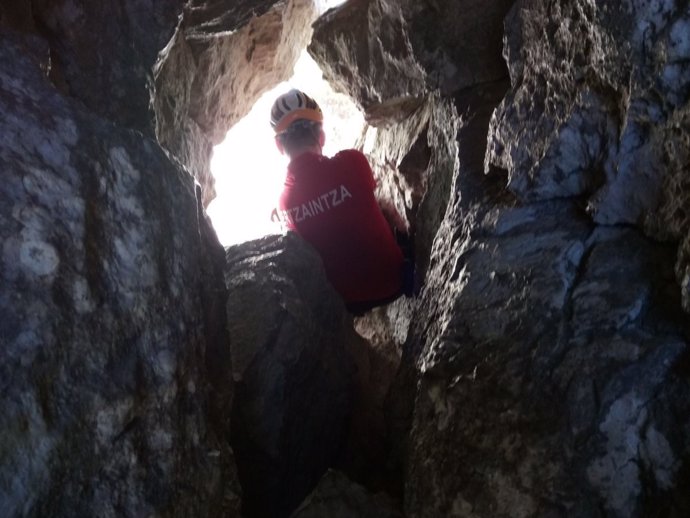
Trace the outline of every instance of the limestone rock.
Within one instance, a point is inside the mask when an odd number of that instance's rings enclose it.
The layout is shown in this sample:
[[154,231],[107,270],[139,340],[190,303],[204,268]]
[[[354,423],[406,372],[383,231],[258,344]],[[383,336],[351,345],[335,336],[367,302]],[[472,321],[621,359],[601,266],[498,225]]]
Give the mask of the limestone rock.
[[391,435],[387,417],[391,390],[400,366],[402,347],[406,339],[414,304],[409,298],[402,297],[391,304],[376,308],[354,320],[355,329],[363,339],[361,346],[353,350],[358,369],[358,388],[351,420],[347,447],[341,456],[338,467],[350,477],[373,491],[385,491],[394,496],[400,496],[401,477],[395,466],[389,462]]
[[378,495],[371,495],[361,486],[352,482],[344,475],[338,472],[329,470],[323,477],[314,491],[290,518],[402,518],[402,514],[394,508],[386,498]]
[[[409,517],[468,516],[646,516],[652,512],[683,516],[690,508],[685,490],[690,429],[688,414],[687,358],[690,336],[672,266],[687,295],[687,256],[683,245],[677,259],[675,242],[687,240],[687,140],[683,131],[687,124],[687,7],[684,2],[591,2],[572,0],[547,3],[527,0],[516,2],[507,18],[504,50],[512,86],[489,122],[507,87],[499,71],[459,87],[445,71],[464,67],[447,52],[437,61],[426,59],[436,49],[411,28],[417,19],[407,16],[406,3],[358,2],[359,10],[342,8],[317,25],[313,54],[347,66],[329,68],[325,74],[361,103],[380,132],[404,123],[439,76],[442,94],[452,95],[459,115],[459,170],[452,180],[448,205],[431,248],[422,296],[415,306],[389,408],[395,459],[404,471],[405,513]],[[397,138],[377,141],[382,156],[396,157],[397,146],[410,149],[415,131],[403,129]],[[670,241],[668,246],[644,237],[642,231]],[[376,17],[384,38],[371,28]],[[633,224],[628,228],[606,228],[611,224]]]
[[205,207],[214,198],[213,179],[209,170],[211,147],[221,142],[229,128],[247,114],[259,96],[277,83],[290,77],[296,60],[311,36],[311,23],[316,16],[315,6],[311,0],[290,0],[285,2],[255,0],[242,2],[238,5],[229,1],[204,2],[198,1],[187,7],[175,35],[160,55],[155,68],[156,93],[155,97],[156,133],[162,144],[181,159],[183,163],[193,171],[203,188]]
[[220,142],[229,128],[246,114],[260,95],[274,84],[288,78],[301,49],[305,47],[311,34],[310,24],[317,14],[310,0],[244,0],[240,2],[225,0],[168,0],[151,3],[143,0],[112,0],[96,3],[80,0],[41,1],[0,6],[0,24],[39,38],[45,45],[41,59],[51,80],[64,93],[82,102],[91,111],[119,125],[153,135],[192,172],[201,184],[205,207],[215,195],[209,167],[211,147]]
[[[424,283],[419,297],[378,310],[356,324],[377,348],[366,351],[321,270],[317,256],[293,236],[267,238],[229,251],[228,299],[221,275],[225,259],[202,212],[213,191],[207,175],[209,148],[269,82],[280,80],[308,32],[311,2],[261,0],[119,1],[41,0],[0,4],[0,243],[0,344],[0,502],[4,516],[238,516],[240,494],[229,437],[237,454],[247,516],[288,516],[335,462],[359,481],[403,497],[407,517],[628,517],[689,515],[690,425],[689,347],[690,275],[689,169],[690,161],[690,21],[687,1],[515,0],[437,2],[352,0],[319,20],[312,49],[329,79],[363,106],[371,126],[366,146],[381,183],[379,194],[400,211],[414,231]],[[333,472],[299,513],[396,515]],[[230,363],[226,325],[228,316],[234,364]]]
[[[689,345],[671,272],[673,247],[662,248],[631,230],[591,230],[586,217],[566,202],[512,208],[504,207],[472,214],[479,221],[468,234],[453,241],[446,232],[455,226],[444,227],[437,240],[437,253],[446,258],[429,275],[446,288],[439,301],[435,285],[429,287],[420,306],[442,308],[417,315],[425,333],[416,330],[409,345],[420,350],[417,365],[422,374],[415,396],[412,427],[408,444],[408,467],[405,510],[408,516],[599,516],[599,508],[608,516],[646,516],[648,510],[681,515],[689,509],[683,482],[684,453],[690,441],[687,407],[690,393],[682,371]],[[631,259],[614,263],[613,257]]]
[[690,162],[690,105],[683,110],[678,112],[658,134],[655,145],[662,149],[661,162],[667,171],[661,190],[661,202],[658,210],[647,214],[645,221],[645,227],[648,234],[672,240],[681,240],[676,265],[676,276],[681,286],[685,311],[690,312],[690,178],[687,173]]
[[465,0],[454,2],[431,2],[376,0],[351,0],[340,7],[327,13],[316,22],[314,37],[308,49],[324,71],[324,76],[340,91],[349,94],[365,112],[367,120],[376,125],[402,112],[409,111],[409,105],[425,95],[428,91],[439,90],[447,97],[463,89],[478,84],[492,82],[507,75],[501,55],[502,29],[503,18],[514,0]]
[[4,175],[0,188],[0,232],[2,247],[0,275],[0,378],[0,499],[3,516],[185,516],[221,514],[235,517],[239,491],[231,450],[219,439],[232,397],[231,383],[217,374],[230,369],[223,311],[222,272],[218,268],[223,252],[203,216],[192,177],[170,160],[156,142],[86,111],[83,104],[60,96],[32,56],[25,53],[24,38],[0,32],[0,164]]
[[411,44],[417,59],[424,69],[427,77],[427,84],[430,88],[437,89],[445,96],[450,97],[468,88],[490,83],[506,77],[506,66],[501,54],[503,37],[503,20],[515,0],[462,0],[451,2],[404,0],[405,17],[409,22],[409,29]]
[[[677,150],[687,149],[687,140],[680,128],[687,127],[690,102],[690,46],[687,41],[690,18],[685,2],[627,2],[616,4],[578,0],[556,2],[553,7],[540,1],[520,0],[514,7],[506,23],[506,54],[513,87],[496,112],[492,125],[486,162],[509,170],[509,188],[525,201],[570,196],[586,196],[594,221],[603,224],[632,224],[644,226],[651,236],[679,240],[689,235],[685,211],[670,213],[668,207],[680,206],[687,198],[687,190],[668,187],[681,185]],[[678,278],[687,294],[686,257],[680,255]],[[649,219],[659,221],[656,212],[663,204],[664,220],[662,225],[645,224]],[[676,229],[669,233],[662,228]]]
[[151,90],[152,68],[156,61],[158,53],[173,36],[184,1],[180,0],[164,0],[153,3],[143,0],[108,0],[96,3],[85,0],[42,0],[33,2],[19,2],[24,9],[12,8],[23,12],[19,23],[8,23],[15,28],[34,32],[46,40],[50,47],[50,78],[64,93],[80,101],[91,111],[122,126],[139,130],[149,135],[153,134],[153,113],[151,109]]
[[348,417],[352,409],[355,385],[355,366],[351,350],[361,340],[353,330],[351,318],[345,311],[343,301],[327,281],[320,258],[310,246],[294,233],[284,236],[271,236],[232,247],[227,250],[226,281],[229,293],[227,308],[233,363],[233,377],[237,383],[233,409],[232,442],[244,491],[243,509],[247,517],[287,517],[313,489],[328,467],[332,466],[345,443]]
[[381,118],[380,111],[397,111],[425,93],[425,75],[411,51],[407,24],[400,4],[386,0],[352,0],[328,12],[314,24],[314,36],[308,48],[310,53],[324,72],[324,76],[336,91],[349,94],[363,111],[370,122]]
[[435,234],[444,215],[450,194],[452,182],[458,166],[456,137],[458,126],[458,119],[452,102],[440,99],[438,95],[431,95],[403,118],[378,128],[368,127],[362,146],[369,159],[378,182],[377,195],[383,210],[401,215],[406,230],[415,235],[418,274],[422,278]]

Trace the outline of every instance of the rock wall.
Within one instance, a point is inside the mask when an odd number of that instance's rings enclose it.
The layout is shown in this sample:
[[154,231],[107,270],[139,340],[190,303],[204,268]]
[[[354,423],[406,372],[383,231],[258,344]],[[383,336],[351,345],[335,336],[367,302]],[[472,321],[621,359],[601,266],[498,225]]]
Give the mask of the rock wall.
[[21,32],[40,36],[33,53],[57,88],[64,94],[85,104],[88,110],[120,125],[153,136],[193,174],[202,186],[204,207],[215,197],[213,178],[209,170],[211,149],[223,139],[226,131],[247,113],[260,95],[274,84],[288,78],[300,52],[308,42],[311,32],[310,24],[317,14],[311,0],[245,0],[239,3],[226,0],[168,0],[153,3],[140,0],[110,0],[96,4],[82,0],[34,1],[23,0],[17,3],[0,6],[0,23]]
[[[587,200],[587,209],[595,223],[606,225],[630,224],[639,226],[651,237],[672,241],[687,240],[690,225],[686,211],[687,203],[687,150],[688,100],[690,93],[689,41],[690,17],[685,2],[623,2],[615,6],[600,2],[560,2],[551,7],[544,2],[517,2],[508,19],[505,50],[513,88],[497,111],[492,124],[487,162],[506,169],[509,174],[509,188],[522,200],[531,200],[581,196]],[[679,281],[683,287],[684,304],[688,310],[688,257],[685,245],[680,250],[676,268]]]
[[[309,2],[227,1],[204,2],[117,0],[98,2],[37,0],[0,3],[0,198],[1,265],[0,270],[0,362],[3,380],[0,401],[0,515],[5,516],[239,516],[241,494],[232,450],[227,439],[233,397],[223,274],[224,254],[202,210],[213,190],[207,176],[210,146],[267,86],[288,74],[301,41],[308,36],[313,7]],[[243,45],[230,43],[231,32]],[[228,45],[243,56],[227,52]]]
[[[686,515],[690,510],[686,493],[690,444],[688,349],[687,272],[688,141],[685,132],[690,95],[687,61],[688,2],[634,2],[550,1],[419,3],[371,0],[350,2],[318,21],[310,50],[321,63],[328,78],[358,101],[380,136],[394,128],[417,128],[415,109],[434,96],[453,105],[458,115],[457,166],[448,160],[434,173],[442,177],[440,201],[447,195],[447,210],[429,228],[434,244],[416,249],[426,271],[424,287],[408,318],[388,322],[409,326],[399,372],[388,401],[391,463],[399,467],[407,517],[554,516],[613,516]],[[414,129],[394,138],[373,140],[371,156],[389,178],[384,192],[390,203],[410,210],[403,200],[421,199],[406,177],[401,158],[427,157],[448,147],[448,139],[425,139]]]
[[[0,306],[3,316],[0,326],[2,369],[0,489],[3,516],[116,516],[213,514],[240,497],[230,450],[218,437],[222,430],[212,396],[213,369],[207,369],[206,359],[229,370],[222,292],[216,289],[223,256],[195,197],[194,179],[169,159],[156,143],[136,132],[115,126],[55,90],[37,64],[25,54],[22,38],[2,33],[0,48],[0,162],[3,172],[0,200],[2,255]],[[218,409],[231,402],[230,386],[214,387],[227,398]]]
[[[314,12],[310,1],[170,1],[113,0],[93,6],[79,0],[0,3],[0,186],[1,284],[0,508],[5,516],[239,516],[242,491],[247,515],[287,515],[333,463],[363,484],[401,498],[407,518],[508,516],[591,517],[686,516],[690,511],[690,352],[689,118],[690,86],[688,1],[511,0],[439,2],[352,0],[318,20],[310,47],[328,79],[362,106],[370,127],[362,142],[380,181],[379,194],[414,234],[421,292],[416,299],[399,302],[357,321],[357,329],[377,347],[365,352],[335,298],[322,306],[308,304],[328,291],[309,252],[284,255],[293,239],[253,243],[231,253],[227,283],[234,292],[226,309],[223,253],[202,212],[213,192],[207,174],[210,147],[265,88],[288,72]],[[399,515],[397,508],[338,475],[329,472],[297,514]],[[348,441],[341,440],[350,406],[351,361],[358,365],[358,387]],[[297,328],[314,338],[294,339]]]

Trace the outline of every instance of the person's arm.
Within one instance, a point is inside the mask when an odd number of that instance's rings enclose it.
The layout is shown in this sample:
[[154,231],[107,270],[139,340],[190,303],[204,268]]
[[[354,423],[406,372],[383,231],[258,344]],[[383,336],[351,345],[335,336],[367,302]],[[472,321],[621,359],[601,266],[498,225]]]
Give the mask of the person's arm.
[[406,234],[409,232],[407,221],[400,215],[395,206],[390,200],[384,200],[378,199],[377,201],[384,217],[391,228],[399,233]]
[[[377,197],[377,202],[384,217],[393,231],[398,233],[407,234],[409,230],[407,222],[400,214],[392,201],[388,200],[382,200]],[[364,178],[369,188],[375,193],[378,184],[375,178],[369,162],[364,154],[358,151],[352,150],[351,157],[355,164],[354,169],[360,173]]]

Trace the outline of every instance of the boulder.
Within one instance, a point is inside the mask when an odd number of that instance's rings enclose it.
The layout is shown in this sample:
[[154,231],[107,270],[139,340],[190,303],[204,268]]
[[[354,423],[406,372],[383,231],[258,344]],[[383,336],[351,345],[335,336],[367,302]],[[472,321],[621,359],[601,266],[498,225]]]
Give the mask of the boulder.
[[232,422],[232,443],[244,492],[243,509],[247,518],[287,517],[313,489],[327,469],[334,465],[345,444],[356,388],[355,349],[362,346],[341,298],[326,279],[322,263],[316,251],[294,233],[283,236],[271,236],[232,247],[227,250],[226,282],[228,290],[227,314],[233,364],[232,376],[236,384]]
[[342,473],[335,471],[329,470],[321,480],[316,488],[299,508],[292,514],[290,518],[402,518],[402,514],[395,508],[387,497],[383,495],[372,495],[363,487],[351,481]]

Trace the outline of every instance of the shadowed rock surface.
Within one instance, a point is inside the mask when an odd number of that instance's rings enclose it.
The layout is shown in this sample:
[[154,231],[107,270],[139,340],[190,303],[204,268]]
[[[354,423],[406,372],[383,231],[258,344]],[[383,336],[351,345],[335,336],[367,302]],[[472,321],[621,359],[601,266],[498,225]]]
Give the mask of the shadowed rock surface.
[[[269,11],[274,2],[152,3],[129,0],[88,5],[80,1],[1,3],[0,8],[0,160],[3,172],[0,202],[2,245],[1,330],[3,365],[0,507],[2,516],[239,516],[240,492],[232,451],[227,441],[233,393],[226,324],[222,250],[202,211],[212,191],[207,171],[211,142],[248,108],[261,90],[288,74],[301,39],[308,37],[313,8],[306,1],[279,5],[269,22],[257,24],[255,16]],[[162,81],[161,70],[182,26],[187,29],[204,64],[201,74],[217,80],[197,85],[197,63],[183,63]],[[254,47],[254,63],[265,63],[260,71],[228,52],[203,53],[253,20],[243,45]],[[202,126],[178,124],[190,118],[186,94],[198,105],[232,101],[233,116],[220,109]],[[249,73],[221,75],[216,71],[232,65]],[[183,92],[177,98],[154,91],[154,74],[161,91]],[[233,81],[244,82],[240,92],[227,93]],[[188,169],[163,151],[162,142]],[[169,115],[175,129],[160,124]],[[153,140],[156,121],[161,143]],[[275,54],[282,67],[269,65]],[[199,190],[191,171],[205,188]]]
[[232,428],[232,444],[236,452],[239,472],[244,489],[244,511],[247,517],[287,517],[314,487],[328,467],[333,466],[346,440],[348,416],[352,413],[356,370],[351,351],[361,340],[352,327],[352,319],[345,311],[341,298],[327,282],[320,258],[310,246],[291,232],[286,237],[273,236],[229,248],[227,252],[226,282],[228,289],[228,326],[232,347],[233,377],[236,384]]
[[[360,144],[373,161],[383,205],[397,208],[415,234],[421,293],[357,320],[357,331],[372,343],[367,350],[322,276],[315,256],[291,237],[252,242],[230,252],[227,282],[234,292],[227,301],[223,274],[224,256],[202,212],[213,193],[208,171],[210,147],[263,90],[289,73],[297,48],[310,37],[310,1],[181,0],[37,1],[0,2],[0,233],[2,237],[0,318],[0,513],[4,516],[239,516],[241,492],[249,513],[288,516],[334,463],[358,483],[400,499],[406,518],[556,517],[684,517],[690,514],[690,328],[690,117],[690,12],[687,0],[492,0],[425,1],[351,0],[318,21],[310,48],[337,89],[348,94],[364,109],[370,128]],[[301,512],[377,516],[392,512],[358,486],[331,472]],[[229,440],[230,415],[243,487],[240,491]]]
[[385,211],[397,213],[404,221],[404,230],[414,236],[417,271],[421,282],[425,271],[434,237],[446,210],[453,176],[457,169],[457,151],[456,134],[458,130],[458,118],[452,101],[442,99],[433,94],[409,110],[405,109],[397,114],[395,120],[380,127],[368,127],[362,142],[363,151],[368,156],[378,182],[376,195]]
[[361,486],[350,481],[346,476],[339,472],[329,470],[323,477],[314,491],[290,518],[402,518],[402,516],[383,495],[373,495],[369,493]]
[[[686,1],[651,2],[629,1],[615,5],[604,2],[568,1],[551,5],[537,1],[518,1],[506,21],[506,42],[505,53],[513,86],[493,118],[486,161],[508,171],[510,189],[524,201],[557,197],[584,196],[594,222],[607,225],[630,224],[641,226],[651,237],[674,241],[687,240],[690,226],[687,210],[687,157],[688,141],[686,131],[690,115],[690,43],[690,14]],[[677,273],[688,311],[688,249],[685,245],[679,250]]]
[[[0,185],[0,231],[2,246],[0,321],[2,385],[0,405],[0,502],[3,516],[184,516],[220,513],[224,506],[229,516],[237,516],[239,489],[229,446],[218,438],[232,398],[231,385],[211,387],[216,370],[230,370],[223,313],[222,252],[195,196],[194,179],[167,157],[155,142],[134,131],[119,128],[60,95],[46,79],[42,70],[23,53],[21,39],[0,34],[0,161],[4,179]],[[216,408],[212,394],[222,394],[223,400]]]
[[325,14],[315,25],[315,35],[308,49],[321,66],[325,76],[337,90],[349,94],[365,112],[367,120],[374,123],[395,117],[401,107],[438,88],[446,97],[462,89],[502,78],[506,73],[501,54],[502,18],[512,4],[512,0],[464,0],[460,2],[368,0],[350,0],[340,7]]
[[153,135],[153,113],[151,109],[151,92],[152,68],[160,51],[173,36],[184,0],[164,0],[153,3],[142,0],[106,0],[96,3],[85,0],[45,0],[31,1],[21,0],[17,2],[4,1],[0,9],[0,23],[25,33],[38,34],[45,43],[45,51],[41,58],[51,80],[62,93],[83,103],[88,110],[119,125]]
[[168,0],[152,2],[141,0],[111,0],[95,3],[84,0],[22,1],[15,5],[0,5],[0,24],[40,37],[41,47],[34,54],[56,87],[64,94],[85,104],[87,109],[121,126],[138,130],[150,136],[156,135],[160,143],[186,166],[202,185],[204,207],[215,197],[214,182],[209,168],[212,146],[220,143],[229,128],[247,114],[258,97],[273,85],[289,77],[300,52],[308,42],[316,10],[311,0],[245,0],[238,2],[227,0]]
[[[490,2],[481,41],[468,39],[438,61],[427,59],[444,39],[442,27],[465,23],[448,16],[451,8],[430,2],[419,8],[420,18],[408,15],[405,3],[353,2],[319,21],[310,49],[341,89],[357,99],[381,134],[394,127],[414,126],[411,105],[418,106],[438,76],[441,98],[453,98],[459,117],[457,173],[447,164],[449,206],[434,238],[420,300],[414,305],[398,378],[393,385],[388,408],[393,463],[400,470],[406,517],[550,516],[680,516],[690,511],[686,494],[690,441],[688,351],[689,329],[681,301],[687,298],[687,194],[688,143],[684,133],[688,103],[686,2],[626,2],[612,8],[607,2],[553,1]],[[396,160],[389,161],[394,180],[384,195],[395,201],[410,195]],[[502,19],[508,10],[504,43],[509,76],[482,65],[499,61]],[[485,60],[452,61],[472,48]],[[458,11],[472,12],[473,1],[454,3]],[[424,18],[427,39],[411,27]],[[370,29],[375,18],[386,36],[382,37]]]

